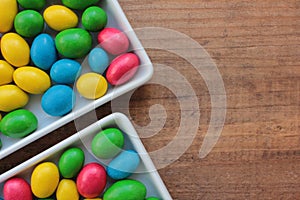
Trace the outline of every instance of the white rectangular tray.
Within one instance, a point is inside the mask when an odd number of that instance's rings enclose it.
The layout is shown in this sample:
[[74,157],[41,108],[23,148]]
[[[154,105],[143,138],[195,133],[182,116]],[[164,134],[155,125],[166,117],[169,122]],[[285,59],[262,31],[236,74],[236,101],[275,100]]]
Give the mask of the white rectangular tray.
[[[46,114],[41,108],[40,103],[41,95],[31,95],[29,104],[25,108],[31,110],[37,117],[39,122],[37,131],[26,137],[21,139],[15,139],[7,137],[0,133],[0,135],[3,145],[2,149],[0,151],[0,159],[5,157],[21,148],[53,131],[71,121],[91,111],[115,98],[140,86],[147,82],[152,77],[153,71],[153,67],[149,58],[134,32],[128,21],[117,0],[101,0],[100,7],[106,11],[108,16],[108,22],[107,27],[115,27],[125,32],[129,38],[131,44],[131,48],[139,56],[141,63],[136,75],[128,82],[120,86],[111,88],[108,91],[104,96],[96,100],[87,100],[81,97],[77,93],[75,107],[72,112],[62,117],[53,117]],[[89,69],[84,68],[83,72]]]
[[167,189],[159,175],[151,159],[146,151],[133,126],[127,117],[120,113],[113,113],[82,130],[47,150],[37,155],[5,173],[0,175],[0,196],[2,196],[3,185],[6,180],[14,176],[23,177],[29,181],[31,172],[36,165],[44,161],[51,161],[57,163],[60,156],[64,150],[70,147],[80,147],[85,153],[86,158],[85,163],[94,162],[99,162],[90,151],[90,144],[93,137],[100,131],[106,128],[113,127],[119,128],[125,134],[125,144],[124,149],[133,149],[137,151],[141,158],[141,162],[137,170],[138,173],[133,174],[129,178],[141,181],[146,185],[147,191],[147,197],[154,196],[164,200],[170,200],[172,199]]

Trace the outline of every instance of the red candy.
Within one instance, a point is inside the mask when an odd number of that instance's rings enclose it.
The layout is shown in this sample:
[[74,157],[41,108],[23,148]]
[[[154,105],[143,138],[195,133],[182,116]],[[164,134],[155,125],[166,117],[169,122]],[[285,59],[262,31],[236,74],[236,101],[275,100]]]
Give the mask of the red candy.
[[106,172],[103,166],[97,163],[90,163],[86,165],[85,165],[79,173],[76,182],[77,187],[78,191],[83,197],[88,198],[94,198],[100,195],[103,191],[106,185]]
[[104,28],[98,35],[98,41],[102,48],[112,55],[118,55],[124,53],[128,50],[129,46],[129,41],[127,37],[124,33],[119,30],[115,28]]
[[30,186],[24,179],[20,178],[13,178],[11,179],[10,179],[6,182],[5,183],[3,190],[4,199],[7,200],[32,200],[32,193],[30,187]]
[[140,63],[139,59],[136,54],[130,53],[126,53],[117,57],[113,60],[108,68],[106,75],[107,81],[112,85],[120,85],[130,80],[135,74],[138,68]]

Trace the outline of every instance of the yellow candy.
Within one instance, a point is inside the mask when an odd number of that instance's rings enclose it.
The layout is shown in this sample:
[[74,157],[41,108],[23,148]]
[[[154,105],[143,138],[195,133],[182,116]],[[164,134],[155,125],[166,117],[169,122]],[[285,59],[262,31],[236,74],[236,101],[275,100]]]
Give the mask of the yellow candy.
[[14,19],[18,11],[17,2],[17,0],[1,0],[0,11],[0,17],[1,21],[0,26],[0,33],[4,33],[10,31],[13,25]]
[[56,192],[56,196],[57,200],[79,200],[79,194],[77,190],[76,184],[73,180],[67,179],[62,179],[59,184]]
[[0,85],[2,85],[6,84],[11,83],[13,79],[13,75],[14,69],[10,64],[3,60],[0,60]]
[[96,73],[90,72],[91,73],[82,74],[84,75],[80,76],[76,84],[77,89],[81,96],[82,96],[88,99],[95,99],[99,98],[105,94],[107,90],[108,86],[106,79],[101,75]]
[[25,92],[15,85],[2,85],[4,86],[0,86],[0,111],[9,112],[16,109],[20,108],[24,106],[28,103],[29,99],[29,97]]
[[44,11],[43,15],[45,20],[49,27],[57,31],[61,31],[66,29],[76,27],[78,23],[78,18],[76,14],[73,11],[66,7],[61,5],[54,5],[49,7]]
[[57,167],[54,163],[50,162],[46,162],[39,164],[33,171],[31,177],[31,189],[34,195],[39,198],[46,198],[52,195],[55,191],[58,185],[59,181],[59,171]]
[[30,50],[29,46],[25,40],[22,37],[15,33],[6,33],[1,39],[1,51],[3,56],[7,62],[16,67],[19,67],[24,66],[28,64],[30,60]]
[[13,75],[13,79],[16,84],[22,89],[27,92],[31,94],[41,94],[45,92],[51,85],[51,81],[49,75],[45,72],[35,67],[25,66],[27,67],[23,67],[16,69]]

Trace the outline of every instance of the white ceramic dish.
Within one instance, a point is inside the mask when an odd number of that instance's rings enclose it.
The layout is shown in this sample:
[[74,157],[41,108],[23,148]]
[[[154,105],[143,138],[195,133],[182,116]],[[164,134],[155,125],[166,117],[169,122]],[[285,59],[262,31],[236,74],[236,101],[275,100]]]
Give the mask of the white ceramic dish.
[[[72,112],[62,117],[53,117],[46,114],[41,108],[40,103],[41,95],[35,95],[31,96],[30,102],[25,108],[33,112],[37,117],[39,121],[38,128],[33,134],[21,139],[15,139],[9,138],[0,133],[0,135],[3,145],[2,149],[0,151],[0,159],[1,159],[34,141],[75,119],[121,95],[142,85],[152,77],[153,71],[153,67],[150,60],[131,27],[117,0],[101,0],[99,5],[107,12],[108,18],[108,22],[107,27],[115,27],[120,29],[126,33],[131,43],[131,48],[139,56],[141,63],[136,75],[127,83],[117,87],[111,88],[108,91],[104,96],[96,100],[87,100],[81,97],[77,93],[75,107]],[[90,69],[86,66],[83,69],[83,73]]]
[[154,196],[164,200],[170,200],[172,199],[166,187],[160,177],[142,143],[129,119],[124,115],[120,113],[114,113],[100,120],[75,134],[47,150],[41,153],[10,170],[0,176],[0,196],[2,195],[3,185],[6,180],[14,176],[23,177],[29,181],[31,172],[36,165],[44,161],[51,161],[57,163],[59,157],[64,150],[70,147],[80,147],[85,153],[86,158],[85,163],[94,162],[99,162],[105,165],[104,162],[97,160],[90,151],[90,146],[92,138],[101,130],[111,127],[118,127],[125,135],[125,145],[124,149],[134,149],[140,154],[141,162],[136,172],[128,178],[139,180],[145,184],[147,188],[147,197]]

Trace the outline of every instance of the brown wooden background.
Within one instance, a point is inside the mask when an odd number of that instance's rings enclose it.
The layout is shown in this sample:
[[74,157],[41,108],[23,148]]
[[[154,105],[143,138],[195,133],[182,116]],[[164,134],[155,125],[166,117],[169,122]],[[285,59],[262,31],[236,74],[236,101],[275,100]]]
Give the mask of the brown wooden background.
[[[225,125],[217,144],[207,157],[200,159],[198,153],[209,124],[211,110],[210,97],[204,81],[187,61],[173,54],[160,50],[146,49],[152,62],[171,66],[185,76],[195,90],[201,111],[200,125],[196,136],[192,144],[183,155],[159,172],[174,199],[300,199],[300,134],[299,130],[300,98],[300,1],[296,0],[188,0],[184,1],[174,0],[119,0],[133,28],[152,27],[162,27],[172,29],[183,33],[191,37],[204,47],[216,63],[224,81],[227,95],[227,113]],[[150,121],[148,111],[151,105],[160,104],[164,106],[167,114],[167,119],[163,129],[153,137],[143,139],[146,149],[151,152],[164,147],[172,140],[178,130],[181,113],[178,100],[174,94],[167,88],[159,85],[151,84],[139,88],[133,95],[130,102],[130,117],[137,125],[146,126]],[[48,136],[41,139],[0,161],[1,172],[7,170],[35,154],[53,145],[76,131],[73,123],[69,123]],[[111,112],[111,106],[109,102],[97,110],[97,116],[101,118]],[[152,113],[157,119],[161,116]]]

